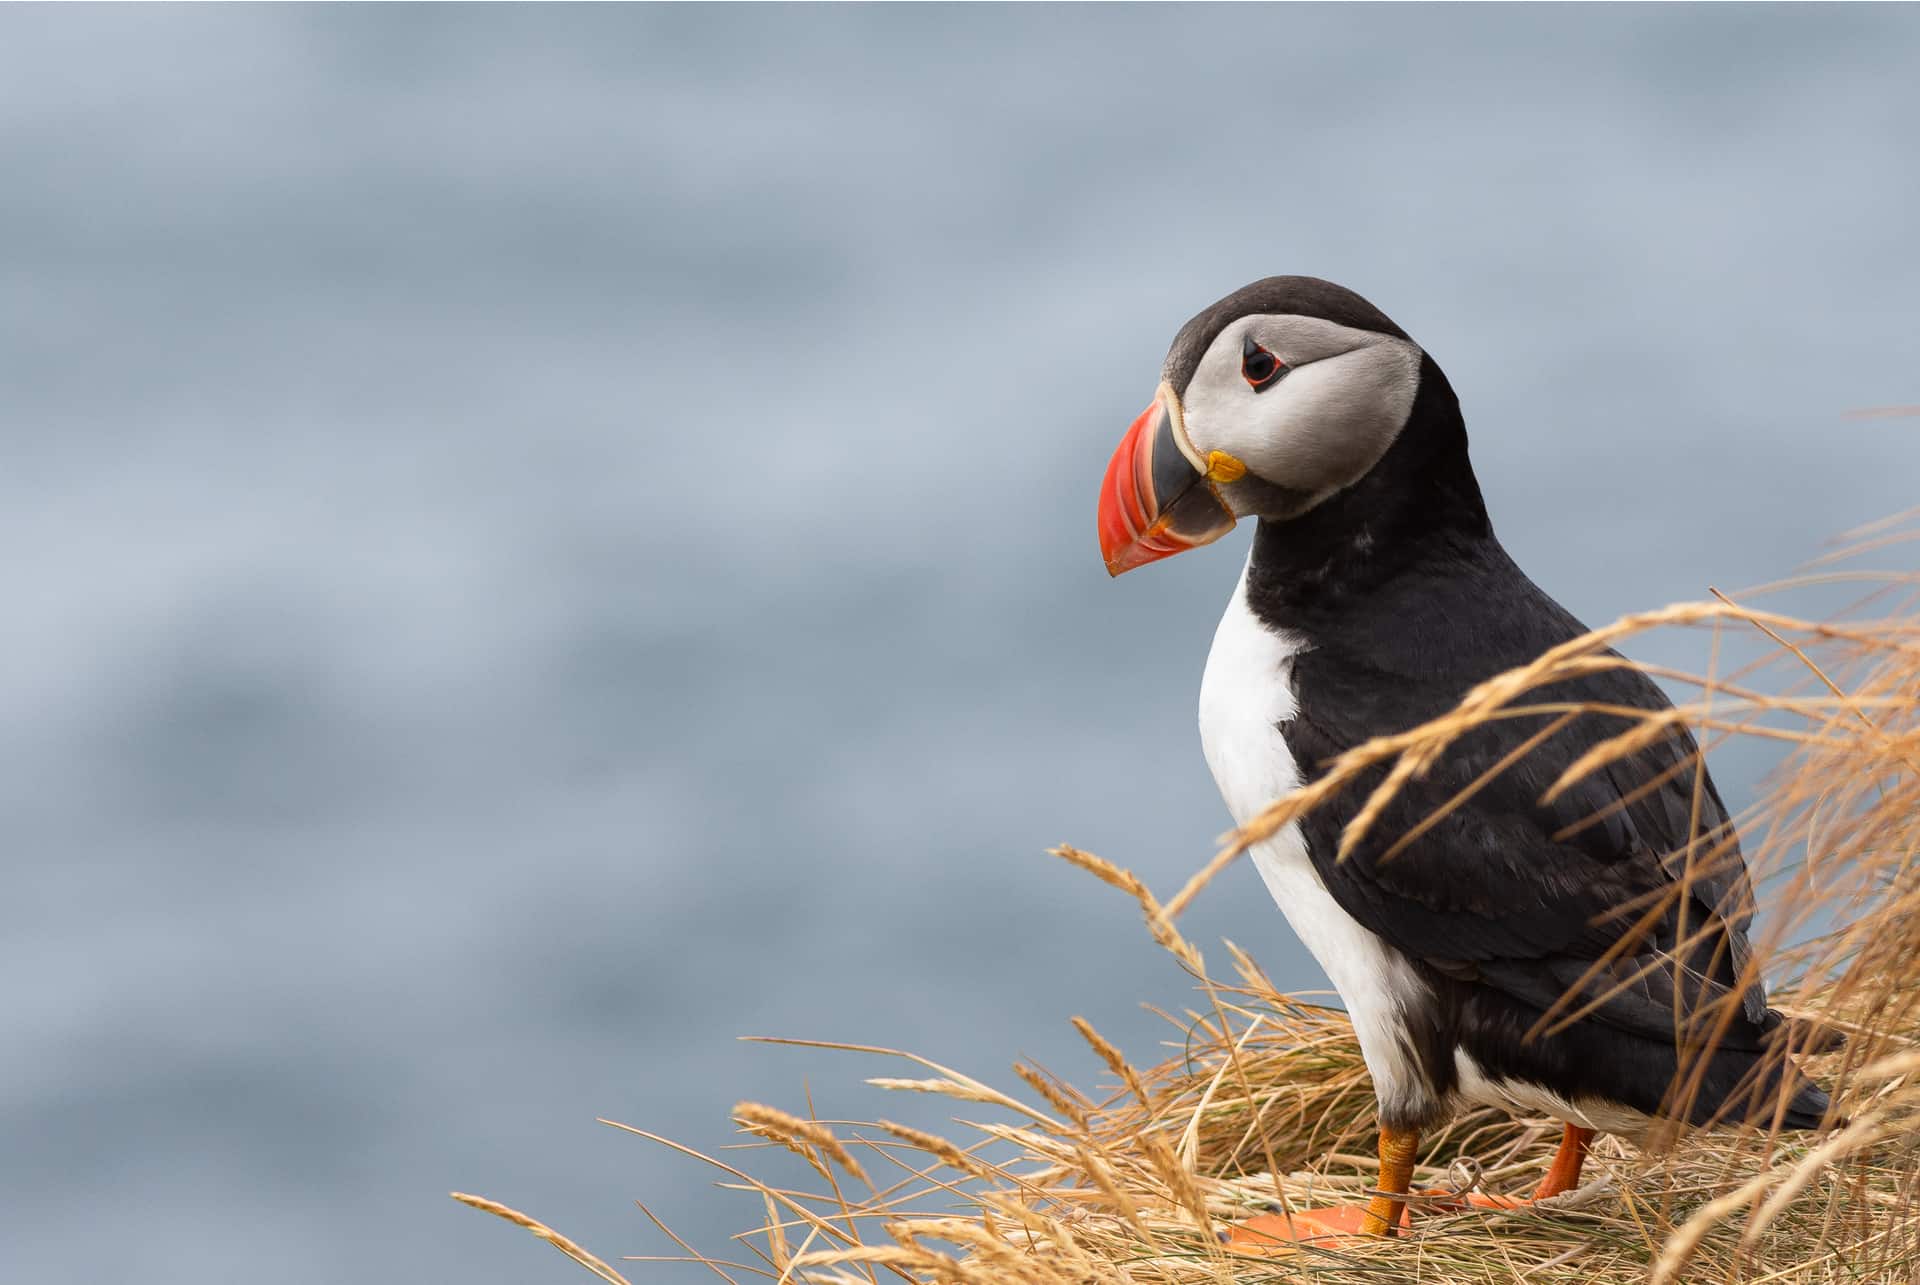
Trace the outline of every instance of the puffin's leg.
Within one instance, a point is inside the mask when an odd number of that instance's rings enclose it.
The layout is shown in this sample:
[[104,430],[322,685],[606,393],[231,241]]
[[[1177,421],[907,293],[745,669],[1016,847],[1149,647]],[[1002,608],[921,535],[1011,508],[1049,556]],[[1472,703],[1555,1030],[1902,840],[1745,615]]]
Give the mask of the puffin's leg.
[[1291,1249],[1296,1243],[1309,1242],[1328,1248],[1351,1242],[1356,1235],[1387,1236],[1407,1225],[1405,1208],[1418,1140],[1417,1130],[1382,1129],[1379,1139],[1381,1170],[1376,1194],[1366,1206],[1352,1205],[1291,1210],[1285,1213],[1260,1214],[1228,1230],[1227,1244],[1243,1251],[1272,1253]]
[[1533,1200],[1542,1200],[1563,1194],[1576,1188],[1579,1184],[1584,1161],[1595,1130],[1570,1124],[1565,1125],[1561,1143],[1547,1173],[1534,1194]]
[[1377,1194],[1370,1200],[1359,1230],[1366,1235],[1393,1235],[1401,1224],[1414,1166],[1419,1136],[1417,1131],[1382,1127],[1379,1137],[1380,1174]]

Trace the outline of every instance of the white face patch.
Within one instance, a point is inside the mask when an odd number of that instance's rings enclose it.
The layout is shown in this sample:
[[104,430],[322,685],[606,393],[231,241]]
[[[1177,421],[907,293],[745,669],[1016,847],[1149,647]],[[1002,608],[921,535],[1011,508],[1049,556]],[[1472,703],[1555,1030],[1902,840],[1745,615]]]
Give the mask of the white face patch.
[[[1221,450],[1244,462],[1254,476],[1307,497],[1300,512],[1359,480],[1383,457],[1408,418],[1418,388],[1422,351],[1414,344],[1390,335],[1344,326],[1315,317],[1277,314],[1240,317],[1217,334],[1198,364],[1181,398],[1186,437],[1199,457]],[[1290,368],[1278,381],[1257,392],[1241,374],[1243,347],[1249,336]]]

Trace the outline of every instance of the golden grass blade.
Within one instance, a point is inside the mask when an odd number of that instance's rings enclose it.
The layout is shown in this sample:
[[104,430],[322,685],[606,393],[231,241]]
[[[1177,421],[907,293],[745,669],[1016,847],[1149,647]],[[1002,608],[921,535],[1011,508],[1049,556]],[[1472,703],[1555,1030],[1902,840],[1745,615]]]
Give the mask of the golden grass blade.
[[831,1159],[863,1182],[870,1182],[864,1170],[830,1129],[817,1121],[803,1119],[764,1104],[749,1102],[736,1103],[733,1113],[735,1119],[749,1129],[784,1143],[804,1156],[811,1158],[806,1148],[811,1148]]
[[483,1197],[452,1191],[452,1198],[468,1206],[496,1216],[527,1230],[611,1285],[630,1285],[623,1276],[601,1260],[560,1233],[537,1220],[510,1207]]
[[899,1058],[913,1062],[936,1073],[939,1078],[955,1085],[973,1100],[992,1103],[1046,1122],[1045,1114],[963,1073],[912,1053],[884,1047],[780,1037],[748,1036],[741,1039],[751,1042],[842,1051]]
[[1076,1016],[1071,1021],[1074,1028],[1134,1096],[1145,1109],[1152,1110],[1152,1102],[1137,1073],[1117,1048],[1104,1038],[1086,1019]]
[[[678,1260],[704,1265],[731,1285],[739,1284],[725,1269],[729,1267],[742,1271],[748,1271],[760,1276],[772,1276],[766,1270],[742,1264],[722,1262],[701,1254],[676,1233],[643,1202],[635,1201],[636,1206],[650,1222],[685,1252],[688,1257]],[[650,1261],[638,1257],[622,1261]]]
[[1077,1131],[1086,1130],[1091,1103],[1078,1096],[1069,1096],[1069,1088],[1058,1083],[1038,1068],[1016,1062],[1013,1067],[1015,1075],[1046,1100],[1060,1115],[1071,1122]]

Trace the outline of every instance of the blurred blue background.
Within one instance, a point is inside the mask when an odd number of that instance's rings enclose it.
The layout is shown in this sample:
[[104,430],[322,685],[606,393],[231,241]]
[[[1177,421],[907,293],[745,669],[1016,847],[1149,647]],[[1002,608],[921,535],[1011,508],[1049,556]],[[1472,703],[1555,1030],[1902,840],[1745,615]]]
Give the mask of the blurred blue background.
[[[1041,854],[1072,840],[1173,889],[1227,824],[1200,757],[1193,711],[1202,661],[1248,537],[1109,583],[1094,546],[1093,500],[1109,450],[1150,395],[1175,328],[1219,294],[1274,271],[1322,274],[1368,294],[1437,355],[1463,397],[1497,528],[1524,567],[1587,620],[1780,575],[1842,528],[1913,504],[1920,457],[1915,421],[1846,419],[1847,408],[1918,400],[1920,14],[1911,8],[10,8],[0,11],[0,550],[10,602],[0,653],[0,1277],[9,1282],[584,1279],[542,1244],[446,1200],[473,1189],[538,1213],[606,1255],[673,1252],[631,1205],[637,1197],[709,1250],[760,1214],[695,1164],[593,1122],[601,1114],[717,1148],[739,1097],[847,1116],[945,1114],[859,1085],[893,1067],[734,1042],[763,1032],[906,1046],[995,1079],[1022,1052],[1086,1082],[1098,1069],[1064,1022],[1081,1012],[1144,1059],[1188,988],[1121,896]],[[1324,985],[1243,867],[1185,921],[1196,941],[1240,940],[1290,986]],[[1730,764],[1729,794],[1751,797],[1750,764]]]

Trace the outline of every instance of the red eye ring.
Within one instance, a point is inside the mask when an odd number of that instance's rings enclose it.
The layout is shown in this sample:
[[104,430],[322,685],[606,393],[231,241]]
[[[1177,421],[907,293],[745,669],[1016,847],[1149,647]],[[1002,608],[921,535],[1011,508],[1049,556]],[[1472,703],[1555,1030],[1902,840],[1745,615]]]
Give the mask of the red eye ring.
[[1259,344],[1249,334],[1243,341],[1242,372],[1243,376],[1254,391],[1261,391],[1270,386],[1286,373],[1288,367],[1269,350]]

